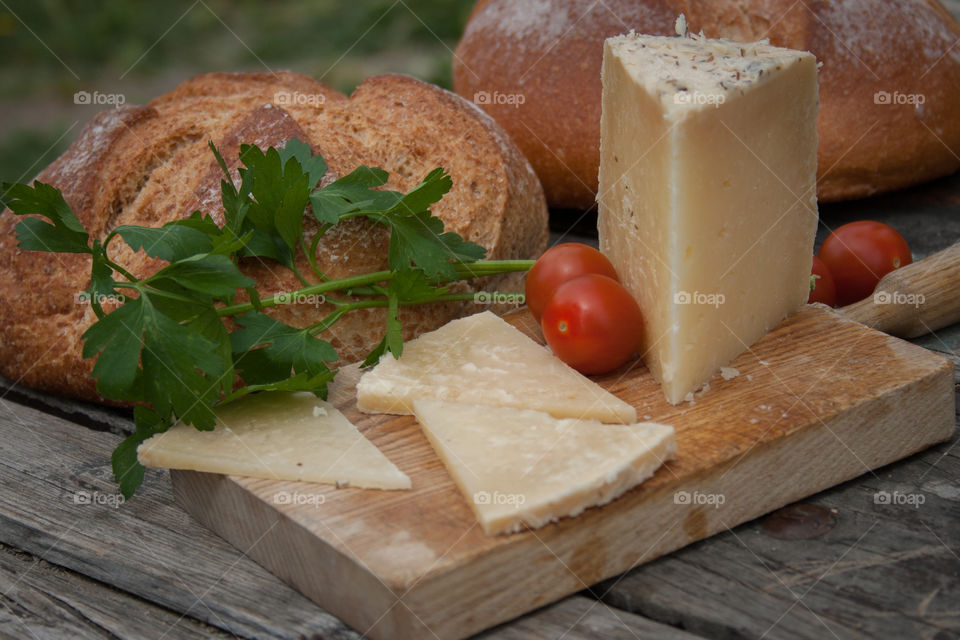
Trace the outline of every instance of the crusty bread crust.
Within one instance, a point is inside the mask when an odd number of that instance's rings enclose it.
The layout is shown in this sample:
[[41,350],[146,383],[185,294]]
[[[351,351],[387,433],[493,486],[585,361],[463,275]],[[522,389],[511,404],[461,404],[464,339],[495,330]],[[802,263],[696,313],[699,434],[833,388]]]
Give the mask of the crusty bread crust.
[[[193,78],[145,106],[127,105],[104,112],[92,120],[67,152],[36,177],[59,188],[91,235],[102,238],[119,224],[155,226],[186,217],[199,208],[222,224],[223,212],[219,197],[222,174],[206,143],[216,143],[233,171],[238,165],[239,144],[278,145],[299,136],[325,158],[330,168],[325,181],[347,174],[361,164],[384,167],[391,175],[386,188],[408,191],[436,166],[446,167],[453,180],[453,189],[431,209],[450,229],[487,248],[489,259],[535,259],[545,248],[548,234],[546,205],[539,181],[523,155],[494,121],[461,97],[405,75],[385,75],[368,78],[349,98],[305,76],[286,72],[245,74],[212,73]],[[78,304],[75,296],[89,285],[88,256],[20,251],[14,230],[19,218],[8,213],[0,217],[0,322],[0,373],[23,384],[65,395],[101,401],[90,377],[92,362],[81,359],[81,335],[96,319],[88,304]],[[337,226],[318,244],[318,267],[333,278],[386,268],[387,231],[361,218]],[[374,309],[348,314],[328,335],[346,363],[363,357],[382,337],[384,310]],[[477,309],[472,303],[452,303],[402,309],[405,337],[409,338]],[[300,287],[292,272],[268,260],[248,259],[241,262],[241,269],[256,280],[263,296]],[[270,309],[271,316],[296,327],[313,323],[331,310],[329,305],[289,304]],[[133,252],[120,241],[111,244],[111,256],[140,278],[150,274],[164,263]],[[522,279],[515,274],[457,285],[465,289],[519,290]],[[297,256],[298,268],[310,278],[306,256]],[[308,233],[317,230],[311,215],[304,220]]]
[[960,164],[960,26],[937,0],[900,3],[887,0],[721,0],[706,2],[687,0],[540,0],[522,3],[511,0],[480,0],[474,9],[454,58],[454,88],[470,100],[479,92],[524,95],[524,104],[493,100],[481,106],[509,131],[540,175],[550,206],[588,208],[594,205],[599,164],[600,72],[603,39],[630,31],[672,36],[676,15],[685,12],[691,31],[744,41],[769,38],[774,45],[812,51],[822,63],[820,86],[818,197],[822,202],[862,197],[922,182],[953,172]]

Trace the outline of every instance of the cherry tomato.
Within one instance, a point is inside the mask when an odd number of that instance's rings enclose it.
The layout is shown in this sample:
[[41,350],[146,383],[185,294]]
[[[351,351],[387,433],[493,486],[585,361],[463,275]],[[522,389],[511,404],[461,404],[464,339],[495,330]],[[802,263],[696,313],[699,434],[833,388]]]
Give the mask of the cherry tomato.
[[540,324],[547,342],[558,357],[572,367],[585,374],[597,374],[609,372],[623,364],[636,352],[641,340],[642,316],[638,304],[630,293],[617,281],[607,276],[598,274],[585,274],[568,281],[558,287],[544,309]]
[[833,307],[836,303],[836,287],[831,273],[825,263],[818,256],[813,256],[813,260],[811,278],[811,288],[808,299],[808,303],[818,302]]
[[563,243],[548,249],[535,263],[527,275],[525,290],[526,303],[536,320],[540,320],[543,312],[553,293],[561,284],[578,276],[590,273],[602,274],[619,281],[616,271],[608,259],[597,250],[587,245],[578,243]]
[[908,244],[897,231],[888,225],[874,221],[856,221],[842,226],[833,231],[824,242],[818,254],[831,273],[836,287],[837,305],[844,306],[870,296],[881,278],[889,272],[912,262],[912,257]]

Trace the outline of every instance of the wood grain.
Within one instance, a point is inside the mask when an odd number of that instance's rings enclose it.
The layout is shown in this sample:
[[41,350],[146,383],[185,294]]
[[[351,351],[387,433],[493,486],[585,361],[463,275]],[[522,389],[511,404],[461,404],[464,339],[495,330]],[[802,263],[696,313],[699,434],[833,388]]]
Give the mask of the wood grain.
[[592,640],[599,638],[606,640],[636,640],[640,638],[654,638],[658,640],[697,640],[703,637],[617,609],[583,596],[574,596],[558,603],[544,608],[510,623],[505,624],[475,636],[475,640],[528,640],[549,638],[553,639],[574,640],[581,638]]
[[[360,637],[327,612],[291,589],[205,527],[196,522],[173,503],[167,472],[148,470],[145,483],[135,498],[117,508],[117,491],[110,468],[110,454],[121,438],[109,433],[94,431],[4,400],[0,404],[0,542],[176,612],[243,637],[278,638],[293,640],[318,634],[352,640]],[[157,638],[169,629],[158,627]],[[176,626],[166,637],[176,637]]]
[[94,639],[158,637],[167,630],[171,630],[170,637],[185,640],[201,640],[233,637],[224,632],[149,603],[70,571],[55,566],[34,556],[0,547],[0,591],[3,595],[4,605],[0,610],[0,629],[16,638],[52,639],[73,638]]
[[[339,616],[356,629],[375,638],[461,638],[703,538],[948,438],[953,428],[953,365],[942,357],[854,323],[825,308],[807,307],[779,326],[733,364],[741,374],[732,380],[713,379],[711,390],[697,395],[694,403],[668,406],[657,384],[637,364],[599,379],[600,383],[635,406],[641,416],[676,426],[679,455],[644,485],[607,506],[538,530],[500,537],[483,536],[468,507],[411,417],[365,416],[346,404],[340,407],[415,483],[411,492],[377,492],[186,472],[172,473],[175,494],[186,509],[286,581]],[[311,497],[295,507],[275,504],[276,495],[297,492]],[[535,327],[528,315],[517,315],[512,321],[531,333]]]
[[[763,519],[722,533],[594,587],[592,592],[609,604],[716,639],[763,636],[769,640],[815,638],[950,638],[960,636],[960,529],[957,525],[960,503],[960,429],[951,441],[822,493],[805,502],[833,511],[837,524],[823,534],[809,539],[785,540],[771,536]],[[899,495],[900,501],[884,498]]]

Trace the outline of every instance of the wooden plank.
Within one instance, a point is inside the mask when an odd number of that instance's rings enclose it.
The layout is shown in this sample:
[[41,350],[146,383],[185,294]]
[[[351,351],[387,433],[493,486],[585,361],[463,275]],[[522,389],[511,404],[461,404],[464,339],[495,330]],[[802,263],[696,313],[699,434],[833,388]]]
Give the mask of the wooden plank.
[[[0,608],[0,628],[14,637],[59,640],[66,637],[90,639],[125,637],[167,637],[187,640],[235,637],[215,628],[149,603],[23,552],[0,546],[0,591],[4,599],[4,606]],[[563,637],[569,640],[591,640],[599,634],[610,640],[636,638],[640,634],[649,634],[664,640],[697,640],[698,636],[622,611],[583,596],[574,596],[486,633],[483,638],[509,640],[528,640],[545,637]]]
[[28,554],[0,546],[0,585],[4,606],[0,608],[0,628],[17,638],[58,639],[69,637],[89,639],[128,637],[158,637],[162,635],[183,640],[233,637],[217,629],[149,603]]
[[942,354],[952,361],[955,366],[955,381],[960,385],[960,323],[958,323],[934,332],[911,340],[913,343],[928,349]]
[[299,639],[319,634],[342,639],[359,638],[336,618],[291,589],[174,505],[167,473],[149,470],[146,482],[136,497],[119,508],[110,466],[110,453],[119,441],[118,435],[94,431],[7,401],[0,401],[0,542],[25,551],[50,562],[135,595],[170,610],[197,619],[243,637]]
[[769,518],[748,523],[596,586],[592,591],[609,604],[711,637],[822,638],[943,638],[960,636],[960,505],[960,429],[949,442],[818,495],[806,502],[833,512],[837,525],[810,539],[783,540],[772,535]]
[[[638,408],[639,414],[676,426],[679,456],[641,487],[601,509],[535,531],[500,537],[484,537],[465,502],[411,417],[367,416],[341,401],[343,412],[414,481],[410,492],[378,492],[186,472],[172,473],[175,493],[188,510],[275,573],[361,631],[375,638],[461,637],[544,604],[610,576],[948,438],[953,428],[953,368],[945,358],[843,319],[824,308],[808,307],[781,325],[735,362],[739,378],[712,381],[714,389],[679,407],[668,406],[659,387],[641,367],[601,378],[599,382]],[[273,504],[280,493],[302,493],[311,497],[294,505]],[[517,316],[519,326],[532,330],[528,316]],[[701,503],[723,495],[723,505]]]
[[583,596],[574,596],[476,636],[474,640],[529,640],[549,638],[568,640],[595,640],[599,638],[606,640],[636,640],[640,638],[655,638],[659,640],[696,640],[702,637],[677,628],[652,621]]
[[[119,438],[72,424],[5,401],[0,407],[0,541],[32,553],[39,569],[22,569],[26,557],[0,548],[0,593],[7,593],[7,618],[0,608],[0,629],[11,629],[15,637],[105,637],[160,636],[156,631],[185,615],[167,637],[191,637],[194,629],[216,638],[215,631],[199,624],[197,619],[241,637],[274,638],[324,637],[346,640],[360,636],[190,518],[174,504],[166,472],[151,471],[137,497],[116,510],[107,503],[115,492],[109,474],[109,454]],[[597,628],[632,637],[648,631],[664,638],[692,638],[666,626],[627,612],[615,612],[580,595],[534,612],[487,635],[491,638],[542,639],[541,629],[559,629],[567,640],[591,640]],[[142,617],[153,626],[140,635],[126,617]],[[74,497],[80,495],[103,504],[74,504]],[[43,614],[30,617],[26,609]]]
[[133,432],[132,410],[104,406],[69,398],[65,398],[19,385],[15,382],[0,376],[0,400],[14,402],[37,409],[47,414],[54,415],[76,424],[80,424],[101,431],[106,431],[121,435]]

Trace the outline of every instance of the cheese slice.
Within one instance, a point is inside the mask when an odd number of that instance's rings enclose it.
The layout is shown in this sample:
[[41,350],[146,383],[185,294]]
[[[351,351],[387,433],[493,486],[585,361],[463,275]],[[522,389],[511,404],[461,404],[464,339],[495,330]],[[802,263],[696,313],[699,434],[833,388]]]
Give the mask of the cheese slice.
[[647,479],[668,459],[673,457],[676,447],[673,427],[651,423],[611,425],[592,420],[558,419],[539,411],[452,403],[431,399],[417,399],[414,403],[415,414],[429,440],[473,510],[485,533],[489,535],[519,531],[525,526],[536,528],[565,516],[576,516],[589,507],[606,504]]
[[546,349],[490,311],[452,321],[405,344],[402,356],[398,359],[386,353],[376,366],[362,377],[356,390],[359,410],[372,413],[413,414],[413,399],[430,397],[460,403],[534,409],[562,418],[596,419],[605,422],[629,423],[637,421],[635,409],[563,363]]
[[817,137],[817,69],[814,55],[757,42],[748,44],[697,37],[669,37],[628,35],[607,39],[604,48],[598,219],[600,248],[610,258],[625,285],[637,299],[644,315],[641,354],[672,404],[681,401],[803,303],[808,297],[813,244],[817,223],[816,189]]
[[138,458],[144,466],[189,470],[281,480],[300,481],[381,489],[409,489],[412,482],[369,441],[332,405],[308,393],[271,392],[252,395],[223,407],[217,412],[217,424],[212,431],[202,431],[182,423],[143,442],[138,449]]

